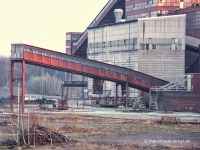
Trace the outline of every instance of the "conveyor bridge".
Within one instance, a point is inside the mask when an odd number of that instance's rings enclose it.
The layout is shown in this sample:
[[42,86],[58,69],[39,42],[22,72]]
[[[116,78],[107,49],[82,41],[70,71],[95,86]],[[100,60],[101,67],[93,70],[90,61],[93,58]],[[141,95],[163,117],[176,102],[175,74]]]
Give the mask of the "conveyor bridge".
[[[122,67],[117,66],[96,61],[82,58],[54,51],[25,44],[12,44],[11,53],[11,96],[10,107],[13,111],[13,103],[15,96],[13,91],[14,84],[14,80],[21,80],[22,82],[22,101],[24,104],[25,87],[25,64],[30,64],[62,71],[69,72],[82,75],[89,77],[94,78],[116,82],[118,86],[118,84],[124,84],[128,87],[135,88],[139,90],[148,92],[151,87],[157,86],[161,86],[167,84],[167,82],[163,80],[154,77],[137,71]],[[17,62],[22,64],[22,78],[14,78],[14,63],[18,63]],[[24,110],[24,105],[22,106]]]

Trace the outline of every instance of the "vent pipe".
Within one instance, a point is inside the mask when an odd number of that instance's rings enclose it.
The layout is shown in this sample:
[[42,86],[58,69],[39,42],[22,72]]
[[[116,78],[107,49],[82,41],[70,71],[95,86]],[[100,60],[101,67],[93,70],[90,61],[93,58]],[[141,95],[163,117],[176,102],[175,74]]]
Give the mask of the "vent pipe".
[[116,20],[116,24],[117,23],[122,21],[123,11],[122,9],[115,9],[114,11],[114,15]]

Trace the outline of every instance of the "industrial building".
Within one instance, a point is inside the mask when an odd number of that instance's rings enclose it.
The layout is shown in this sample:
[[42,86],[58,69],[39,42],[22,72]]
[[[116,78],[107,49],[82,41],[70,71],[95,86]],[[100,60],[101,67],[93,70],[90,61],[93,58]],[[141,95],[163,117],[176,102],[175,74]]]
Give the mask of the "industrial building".
[[[152,0],[152,1],[141,0],[137,1],[133,0],[109,0],[105,6],[96,17],[76,42],[73,42],[73,46],[71,48],[72,55],[91,59],[114,65],[121,66],[136,70],[165,80],[170,82],[174,81],[176,77],[170,79],[170,76],[178,75],[183,76],[187,73],[200,73],[200,57],[199,53],[200,35],[200,0],[178,1],[174,0],[170,1],[161,0],[157,1]],[[100,80],[96,79],[92,79],[88,78],[88,90],[92,92],[88,93],[92,97],[101,97],[106,96],[113,97],[116,90],[114,82],[102,81],[102,88],[96,87],[96,89],[103,89],[103,93],[92,91]],[[130,89],[129,94],[130,97],[136,97],[140,95],[140,91],[134,89]],[[116,10],[121,10],[121,18],[117,22],[113,12]],[[121,96],[123,96],[123,86],[121,86]]]
[[[167,101],[172,109],[180,111],[184,110],[199,111],[200,100],[199,74],[190,74],[200,72],[200,57],[199,53],[200,49],[199,27],[199,17],[200,7],[196,4],[186,8],[181,5],[180,10],[171,10],[170,14],[151,17],[148,16],[140,18],[127,20],[127,1],[121,0],[110,0],[89,26],[83,33],[66,33],[67,54],[41,48],[24,44],[13,44],[11,50],[11,79],[10,96],[11,94],[10,107],[13,111],[13,102],[16,97],[13,90],[15,80],[22,80],[22,103],[24,102],[25,92],[25,64],[31,64],[86,76],[87,77],[76,77],[74,79],[80,78],[80,81],[87,81],[88,88],[86,91],[90,100],[95,100],[96,104],[107,104],[107,102],[114,106],[118,107],[121,101],[127,109],[131,98],[141,96],[149,96],[149,106],[153,109],[160,109],[164,102],[163,100]],[[21,63],[22,78],[14,78],[14,63]],[[74,90],[66,90],[71,92],[71,99]],[[79,93],[85,94],[83,90]],[[73,80],[70,76],[68,80]],[[71,84],[65,84],[69,87]],[[66,83],[73,83],[71,82],[63,82]],[[24,109],[24,104],[21,107]]]
[[[96,61],[105,62],[111,64],[136,70],[167,81],[168,79],[167,75],[184,75],[185,71],[185,65],[184,67],[185,57],[185,15],[178,15],[176,16],[156,17],[133,20],[106,25],[99,26],[88,28],[88,49],[87,54],[89,59],[98,60]],[[115,84],[105,81],[104,88],[105,91],[111,91],[111,96],[115,96]],[[135,97],[139,96],[137,90],[130,89],[129,97]],[[92,79],[88,79],[88,88],[92,90]]]
[[172,15],[172,14],[175,10],[178,15],[177,11],[181,9],[184,9],[192,7],[198,7],[200,3],[200,1],[198,0],[137,0],[139,1],[131,0],[127,0],[125,1],[126,13],[126,19],[129,20],[140,18],[153,17],[157,16],[161,16]]
[[70,55],[72,55],[72,50],[71,52],[72,49],[72,45],[73,47],[72,43],[76,42],[80,37],[82,34],[82,32],[67,32],[66,35],[66,53]]

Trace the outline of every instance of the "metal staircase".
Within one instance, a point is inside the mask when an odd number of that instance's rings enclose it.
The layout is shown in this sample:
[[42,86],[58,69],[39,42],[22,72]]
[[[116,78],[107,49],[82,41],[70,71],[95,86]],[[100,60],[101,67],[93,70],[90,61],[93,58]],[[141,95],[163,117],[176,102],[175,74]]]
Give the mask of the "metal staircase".
[[192,86],[188,84],[192,84],[191,83],[192,76],[190,75],[179,75],[181,76],[176,76],[175,79],[175,81],[169,83],[163,86],[151,88],[151,91],[188,91],[192,90],[191,87]]
[[[157,100],[158,102],[160,92],[167,91],[192,91],[191,81],[192,77],[192,75],[180,75],[178,76],[174,76],[175,81],[174,79],[172,82],[171,82],[163,86],[158,87],[154,87],[150,89],[149,105],[149,109],[152,110],[156,110],[158,109],[158,105]],[[166,108],[167,110],[167,107]]]

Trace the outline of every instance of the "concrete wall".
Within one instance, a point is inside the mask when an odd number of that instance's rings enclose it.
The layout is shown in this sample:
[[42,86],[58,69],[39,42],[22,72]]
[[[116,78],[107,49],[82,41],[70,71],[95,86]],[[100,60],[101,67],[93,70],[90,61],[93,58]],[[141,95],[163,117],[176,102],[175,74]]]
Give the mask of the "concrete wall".
[[[129,22],[125,23],[122,23],[105,26],[94,28],[88,30],[88,47],[87,54],[89,59],[91,59],[107,63],[132,69],[137,70],[138,70],[138,52],[137,48],[136,39],[138,34],[137,27],[137,23],[135,22]],[[115,88],[116,84],[112,82],[106,81],[104,81],[104,91],[108,91],[112,91],[111,92],[110,96],[115,96]],[[130,97],[137,97],[138,95],[138,91],[134,89],[130,88]],[[93,84],[92,80],[94,79],[89,79],[88,82],[88,89],[92,89]],[[99,96],[106,96],[107,94],[108,93],[104,92],[105,93]],[[120,89],[121,88],[119,85],[119,96],[121,96]],[[92,91],[88,94],[92,95]]]
[[139,29],[138,42],[139,51],[138,56],[139,56],[138,61],[139,61],[138,66],[138,70],[145,73],[162,79],[167,80],[169,75],[184,75],[185,71],[185,14],[180,16],[168,16],[155,18],[143,19],[138,19],[138,31]]
[[[87,54],[89,59],[93,59],[99,61],[108,63],[136,70],[159,78],[166,79],[165,76],[170,75],[178,74],[183,75],[185,71],[185,15],[178,15],[176,16],[171,16],[148,18],[141,19],[124,22],[120,23],[101,26],[88,29],[88,47]],[[107,83],[110,87],[108,90],[112,90],[111,95],[115,97],[115,83]],[[130,88],[130,97],[138,96],[138,91]],[[88,88],[92,90],[92,79],[89,79],[88,84]]]

